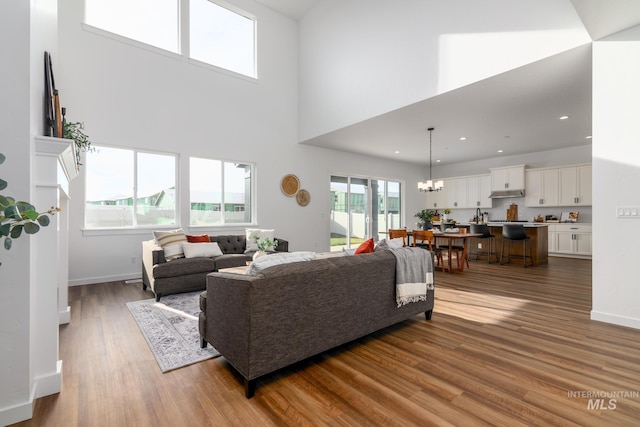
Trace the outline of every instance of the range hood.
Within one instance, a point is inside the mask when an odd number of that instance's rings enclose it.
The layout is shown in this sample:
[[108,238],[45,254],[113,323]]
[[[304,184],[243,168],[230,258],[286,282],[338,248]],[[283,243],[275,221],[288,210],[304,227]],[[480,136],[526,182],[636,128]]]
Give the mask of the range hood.
[[509,198],[515,198],[524,197],[524,190],[502,190],[498,191],[494,191],[488,196],[492,199]]

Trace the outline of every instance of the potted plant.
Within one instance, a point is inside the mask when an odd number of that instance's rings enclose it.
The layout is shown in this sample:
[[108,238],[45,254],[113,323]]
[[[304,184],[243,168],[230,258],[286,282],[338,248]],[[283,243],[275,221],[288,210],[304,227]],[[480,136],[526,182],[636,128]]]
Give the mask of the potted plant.
[[257,246],[258,250],[253,256],[253,260],[254,260],[262,256],[267,255],[267,250],[274,250],[278,243],[277,239],[272,239],[268,237],[262,238],[255,234],[251,236]]
[[[20,237],[23,231],[27,234],[34,234],[38,232],[41,226],[45,227],[50,224],[50,219],[48,215],[52,215],[61,209],[53,207],[47,211],[39,213],[34,206],[27,202],[21,201],[17,201],[12,197],[0,193],[0,239],[4,238],[4,248],[10,251],[12,244],[12,240]],[[4,190],[8,185],[5,180],[0,179],[0,190]],[[5,156],[0,152],[0,165],[4,162]]]
[[422,221],[422,228],[426,230],[430,229],[433,227],[432,220],[435,215],[435,211],[428,209],[424,209],[413,215],[418,218]]
[[449,208],[444,208],[443,213],[442,220],[440,221],[444,222],[447,222],[448,220],[448,216],[451,212],[451,209]]
[[63,121],[63,137],[66,139],[70,139],[74,141],[76,149],[75,151],[76,155],[76,166],[78,167],[82,165],[81,160],[81,152],[92,151],[91,141],[84,131],[84,122],[71,122],[66,120],[66,117]]

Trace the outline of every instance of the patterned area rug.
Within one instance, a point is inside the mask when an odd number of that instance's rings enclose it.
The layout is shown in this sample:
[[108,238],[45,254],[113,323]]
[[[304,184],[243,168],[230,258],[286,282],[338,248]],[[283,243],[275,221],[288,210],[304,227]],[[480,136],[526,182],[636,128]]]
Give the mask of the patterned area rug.
[[138,325],[144,337],[152,351],[163,373],[221,355],[210,344],[204,349],[200,349],[200,340],[198,327],[199,297],[201,291],[196,292],[163,296],[160,302],[156,302],[155,299],[128,302],[127,306]]

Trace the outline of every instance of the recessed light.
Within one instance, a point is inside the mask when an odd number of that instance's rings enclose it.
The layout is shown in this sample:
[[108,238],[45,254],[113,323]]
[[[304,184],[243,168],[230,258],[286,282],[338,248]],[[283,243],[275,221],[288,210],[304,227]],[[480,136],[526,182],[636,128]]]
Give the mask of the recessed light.
[[566,115],[562,115],[564,116],[560,116],[559,119],[561,120],[565,120],[569,119],[570,116]]
[[504,151],[501,149],[496,152],[501,153]]
[[466,137],[461,137],[459,139],[462,141],[464,141],[468,138]]
[[400,154],[400,152],[401,151],[397,150],[393,153],[398,154]]
[[441,160],[439,159],[437,159],[436,162],[437,163],[441,162]]
[[590,135],[585,137],[587,139],[592,139],[592,136]]

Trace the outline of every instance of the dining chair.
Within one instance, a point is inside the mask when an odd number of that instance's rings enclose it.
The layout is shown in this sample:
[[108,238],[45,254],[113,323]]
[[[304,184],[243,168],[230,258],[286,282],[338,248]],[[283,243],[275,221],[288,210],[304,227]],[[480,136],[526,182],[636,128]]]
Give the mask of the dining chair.
[[436,265],[440,267],[444,273],[445,269],[442,254],[442,249],[435,246],[435,238],[432,230],[412,230],[413,240],[412,247],[420,247],[424,249],[428,250],[432,252],[434,257],[437,261]]
[[389,229],[388,232],[389,239],[392,239],[402,237],[403,239],[403,247],[408,245],[407,244],[407,239],[408,235],[406,229]]
[[[495,258],[498,263],[498,255],[497,251],[496,238],[491,232],[489,228],[486,224],[470,224],[470,232],[474,234],[482,234],[482,236],[475,238],[475,260],[479,260],[479,255],[487,255],[488,259],[488,263],[491,263],[492,247],[492,242],[493,244]],[[479,251],[478,245],[480,240],[488,240],[487,250],[483,252]],[[470,252],[469,256],[473,255]]]
[[[504,248],[504,244],[505,240],[508,241],[508,259],[507,264],[511,259],[511,241],[523,241],[523,254],[522,256],[525,269],[527,266],[527,258],[531,259],[531,267],[533,264],[531,238],[526,235],[523,224],[503,224],[502,229],[502,239],[500,261],[500,265],[504,264],[503,260]],[[526,255],[526,251],[527,243],[529,243],[529,255]]]

